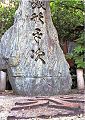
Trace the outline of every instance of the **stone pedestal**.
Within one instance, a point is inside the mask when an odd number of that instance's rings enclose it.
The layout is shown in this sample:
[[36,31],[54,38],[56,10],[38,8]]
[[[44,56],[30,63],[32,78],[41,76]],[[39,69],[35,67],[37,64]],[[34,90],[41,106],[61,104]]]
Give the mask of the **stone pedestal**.
[[5,91],[6,87],[6,73],[2,71],[0,71],[0,89],[1,93],[3,91]]
[[71,82],[71,77],[69,73],[69,67],[65,59],[63,52],[60,47],[59,44],[57,32],[52,22],[50,9],[48,1],[38,0],[21,0],[19,7],[15,14],[15,19],[14,24],[3,36],[1,40],[1,53],[4,57],[8,59],[8,63],[7,61],[8,66],[8,70],[10,82],[14,91],[19,94],[30,95],[34,96],[35,95],[52,95],[64,92],[68,92],[70,90],[72,81]]

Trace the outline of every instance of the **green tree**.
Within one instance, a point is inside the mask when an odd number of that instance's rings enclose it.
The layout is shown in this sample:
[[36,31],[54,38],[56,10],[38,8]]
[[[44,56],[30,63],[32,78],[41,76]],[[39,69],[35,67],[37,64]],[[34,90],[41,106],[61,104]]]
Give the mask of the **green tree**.
[[[75,41],[76,45],[74,50],[73,51],[70,55],[70,56],[72,55],[74,56],[70,58],[73,58],[78,68],[79,68],[79,66],[83,68],[85,67],[85,64],[83,60],[84,56],[84,41],[85,43],[84,38],[84,30],[83,32],[84,24],[84,4],[83,0],[54,0],[56,1],[51,1],[50,3],[52,15],[53,22],[58,32],[60,42],[63,43],[65,40],[70,41]],[[82,55],[80,57],[80,55],[82,51]],[[81,59],[77,59],[79,58],[81,57]]]
[[84,5],[83,0],[54,0],[54,1],[52,0],[50,3],[52,15],[53,22],[58,32],[59,38],[59,39],[62,43],[65,40],[71,40],[71,41],[79,37],[79,35],[78,37],[80,31],[78,31],[74,33],[75,29],[78,27],[80,27],[80,30],[84,25],[84,15],[83,17],[84,11]]
[[77,72],[77,84],[79,89],[84,89],[84,83],[83,72],[83,68],[85,68],[85,63],[84,58],[85,60],[84,56],[85,50],[84,42],[85,44],[84,35],[84,29],[83,31],[84,27],[84,1],[82,0],[56,0],[54,1],[52,0],[50,3],[52,15],[53,22],[58,32],[59,39],[61,44],[65,41],[72,41],[76,43],[75,47],[71,53],[66,55],[68,58],[73,59],[77,67],[76,74]]
[[6,3],[0,2],[0,39],[4,33],[8,28],[12,26],[14,19],[14,15],[16,10],[18,6],[18,0],[15,0],[15,3],[14,1],[10,1],[10,4],[8,5],[4,4]]

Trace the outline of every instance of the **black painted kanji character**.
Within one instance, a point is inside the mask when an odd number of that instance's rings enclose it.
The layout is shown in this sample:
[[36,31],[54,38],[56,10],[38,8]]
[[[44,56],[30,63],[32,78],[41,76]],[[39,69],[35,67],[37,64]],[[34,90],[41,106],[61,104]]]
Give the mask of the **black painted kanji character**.
[[37,6],[38,10],[40,8],[44,8],[42,9],[46,10],[45,3],[44,1],[34,0],[36,1],[30,1],[31,3],[32,9],[35,9]]
[[31,35],[33,35],[35,40],[38,44],[39,46],[39,39],[40,41],[41,37],[43,34],[42,34],[40,29],[38,28],[36,28],[35,31],[36,32]]
[[34,20],[36,23],[37,19],[38,18],[41,22],[43,24],[44,24],[43,19],[42,21],[43,15],[43,13],[41,11],[38,15],[35,13],[32,14],[31,20]]
[[31,58],[33,59],[35,55],[36,56],[35,61],[38,61],[39,58],[41,60],[43,64],[47,64],[46,63],[43,59],[42,57],[46,54],[40,49],[39,47],[37,51],[31,50],[32,52]]

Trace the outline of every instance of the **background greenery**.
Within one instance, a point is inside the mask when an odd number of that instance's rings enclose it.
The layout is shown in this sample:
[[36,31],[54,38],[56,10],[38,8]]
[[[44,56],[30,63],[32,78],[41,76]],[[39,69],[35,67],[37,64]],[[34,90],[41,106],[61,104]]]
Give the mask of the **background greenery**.
[[14,15],[16,10],[18,6],[18,0],[17,0],[12,1],[14,0],[10,1],[10,4],[8,5],[3,2],[0,2],[0,39],[4,33],[8,28],[12,26],[14,18]]
[[[58,32],[59,37],[61,41],[67,40],[71,40],[76,39],[75,36],[74,32],[73,31],[79,26],[83,26],[84,24],[84,16],[83,18],[84,12],[84,5],[83,0],[53,0],[55,1],[51,0],[53,1],[50,3],[52,14],[53,22]],[[78,34],[77,32],[76,34]]]
[[75,63],[77,68],[85,68],[84,55],[85,49],[84,42],[85,44],[84,33],[84,13],[85,15],[84,8],[84,1],[82,0],[54,0],[54,1],[52,0],[50,4],[51,8],[53,22],[58,32],[59,39],[61,44],[61,48],[63,45],[64,41],[73,41],[75,43],[75,47],[73,51],[71,51],[73,52],[69,54],[68,53],[66,57],[69,58],[73,59]]

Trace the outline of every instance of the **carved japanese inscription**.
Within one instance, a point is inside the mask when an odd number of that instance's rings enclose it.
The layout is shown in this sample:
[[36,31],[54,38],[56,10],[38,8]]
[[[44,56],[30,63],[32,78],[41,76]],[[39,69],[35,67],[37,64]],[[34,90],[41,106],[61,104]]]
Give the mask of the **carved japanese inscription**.
[[45,63],[45,59],[44,61],[43,57],[45,54],[39,47],[37,51],[31,50],[32,52],[31,58],[33,59],[34,57],[35,61],[39,61],[37,60],[40,59],[44,65]]
[[35,13],[32,14],[31,20],[34,20],[35,22],[39,20],[40,20],[43,25],[44,23],[43,19],[42,21],[43,15],[43,13],[41,11],[38,15]]
[[30,1],[31,3],[32,9],[37,8],[35,7],[40,8],[44,8],[42,9],[46,10],[45,1],[34,0]]
[[[43,60],[43,56],[45,56],[45,54],[42,50],[42,48],[40,48],[40,43],[39,45],[41,38],[42,40],[42,36],[43,34],[40,28],[35,28],[35,32],[32,34],[34,38],[34,40],[35,40],[37,44],[37,49],[38,47],[37,51],[33,50],[31,50],[32,53],[31,58],[34,59],[36,60],[34,61],[38,61],[38,59],[40,59],[44,65],[46,63],[44,59]],[[40,12],[38,14],[34,13],[31,15],[31,20],[34,20],[36,22],[34,23],[41,22],[41,24],[44,24],[43,17],[44,19],[43,14],[40,10]],[[43,2],[38,0],[36,0],[31,2],[32,9],[35,9],[37,6],[38,9],[43,8],[45,11],[46,9]],[[36,56],[36,57],[35,58],[35,56]]]

